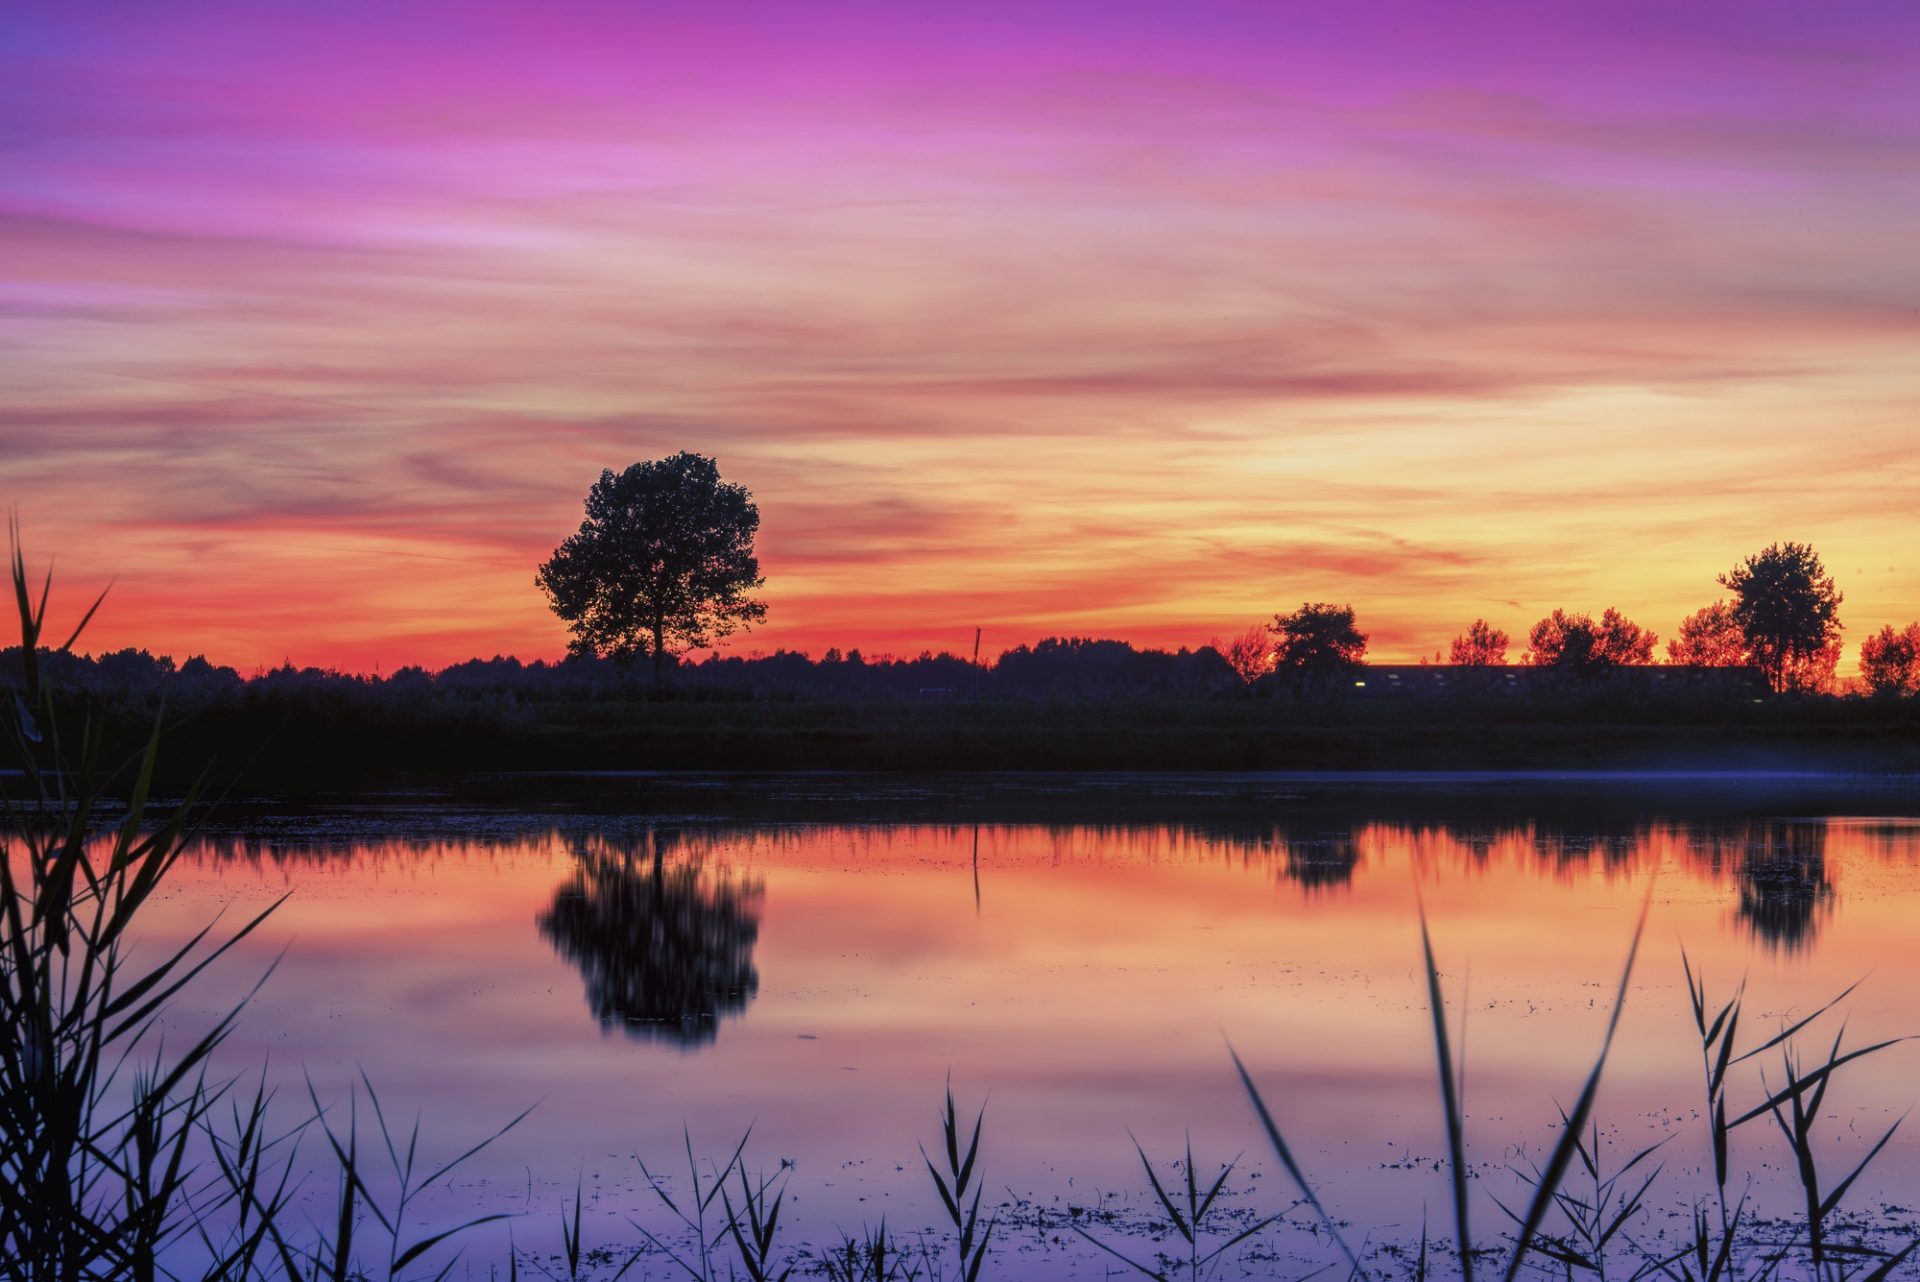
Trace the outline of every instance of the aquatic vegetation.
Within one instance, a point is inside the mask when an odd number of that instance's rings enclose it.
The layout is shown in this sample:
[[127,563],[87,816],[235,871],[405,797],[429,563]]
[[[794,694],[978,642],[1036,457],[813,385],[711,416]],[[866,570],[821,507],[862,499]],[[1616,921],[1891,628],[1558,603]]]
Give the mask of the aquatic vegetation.
[[1147,1179],[1160,1208],[1187,1249],[1185,1261],[1163,1256],[1161,1267],[1153,1267],[1136,1260],[1109,1245],[1080,1225],[1072,1226],[1079,1235],[1143,1275],[1159,1282],[1173,1282],[1182,1262],[1188,1282],[1198,1282],[1224,1253],[1261,1233],[1286,1215],[1285,1211],[1266,1216],[1213,1244],[1203,1243],[1207,1221],[1240,1159],[1224,1164],[1204,1193],[1197,1177],[1190,1137],[1181,1166],[1184,1176],[1183,1197],[1170,1196],[1138,1140],[1133,1141]]
[[[415,1276],[437,1259],[444,1277],[461,1233],[500,1217],[482,1214],[447,1230],[410,1229],[410,1202],[520,1120],[422,1176],[418,1125],[401,1142],[367,1082],[379,1135],[392,1166],[392,1195],[376,1197],[360,1154],[357,1092],[348,1100],[346,1124],[337,1126],[309,1085],[312,1112],[283,1123],[262,1069],[251,1094],[215,1069],[214,1054],[236,1027],[245,998],[184,1046],[164,1042],[163,1010],[272,915],[279,900],[222,937],[211,923],[171,952],[148,958],[134,948],[134,924],[165,883],[193,834],[200,784],[162,814],[150,802],[163,733],[157,719],[133,762],[113,766],[90,717],[76,726],[42,675],[40,660],[69,652],[101,604],[96,600],[64,643],[45,645],[51,576],[33,592],[15,529],[10,570],[20,625],[23,684],[5,731],[19,778],[7,791],[0,849],[0,1275],[42,1282],[95,1278],[320,1279]],[[332,1229],[293,1220],[303,1137],[320,1134],[337,1172],[339,1194]],[[111,783],[123,810],[112,819]]]
[[[1543,1160],[1515,1173],[1532,1196],[1519,1213],[1494,1199],[1513,1226],[1499,1247],[1477,1244],[1470,1227],[1472,1200],[1466,1154],[1464,1073],[1456,1070],[1437,965],[1423,909],[1420,917],[1423,959],[1447,1146],[1455,1237],[1452,1247],[1461,1277],[1470,1282],[1482,1261],[1501,1267],[1505,1282],[1514,1282],[1535,1254],[1550,1261],[1569,1278],[1580,1272],[1607,1279],[1609,1251],[1627,1244],[1631,1279],[1660,1275],[1683,1282],[1775,1276],[1789,1260],[1803,1261],[1812,1277],[1830,1282],[1882,1282],[1920,1249],[1920,1238],[1892,1250],[1860,1239],[1836,1244],[1829,1228],[1847,1193],[1893,1137],[1904,1117],[1891,1124],[1836,1184],[1824,1186],[1816,1159],[1815,1132],[1834,1076],[1841,1067],[1906,1040],[1898,1037],[1843,1051],[1844,1026],[1818,1061],[1805,1060],[1793,1040],[1852,993],[1853,986],[1746,1052],[1734,1053],[1744,991],[1739,990],[1712,1015],[1704,980],[1682,954],[1693,1018],[1700,1038],[1718,1210],[1717,1226],[1703,1206],[1691,1207],[1692,1236],[1680,1251],[1666,1252],[1641,1244],[1630,1231],[1644,1220],[1661,1167],[1645,1167],[1672,1136],[1641,1148],[1603,1176],[1599,1127],[1593,1116],[1598,1090],[1619,1023],[1645,926],[1647,907],[1643,905],[1607,1020],[1603,1042],[1571,1110],[1560,1108],[1558,1134]],[[1784,1243],[1757,1236],[1743,1195],[1728,1205],[1730,1136],[1737,1127],[1771,1115],[1790,1148],[1805,1207],[1798,1233]],[[1273,1149],[1356,1276],[1366,1274],[1365,1265],[1307,1180],[1266,1098],[1237,1054],[1232,1055],[1239,1077]],[[1778,1048],[1786,1084],[1775,1091],[1762,1075],[1763,1100],[1728,1119],[1728,1069]],[[1429,1244],[1423,1227],[1414,1276],[1424,1279],[1429,1271]],[[1589,1183],[1578,1193],[1567,1185],[1575,1164]]]
[[707,1282],[715,1276],[713,1253],[728,1233],[729,1223],[717,1223],[710,1231],[708,1218],[716,1200],[721,1200],[728,1175],[738,1169],[752,1129],[748,1129],[724,1163],[711,1165],[704,1179],[693,1149],[690,1130],[683,1126],[683,1139],[690,1183],[680,1202],[673,1198],[664,1179],[649,1169],[643,1159],[635,1158],[650,1189],[690,1235],[694,1244],[690,1260],[677,1253],[666,1239],[635,1221],[634,1225],[649,1245],[658,1250],[690,1278]]
[[750,1175],[745,1168],[736,1163],[741,1202],[736,1208],[722,1186],[722,1196],[728,1233],[736,1246],[741,1267],[749,1282],[785,1282],[795,1270],[776,1249],[775,1240],[784,1193],[784,1175]]
[[903,1245],[890,1234],[883,1218],[875,1228],[864,1228],[859,1238],[843,1235],[840,1244],[823,1252],[818,1262],[829,1282],[918,1282],[924,1271],[915,1261],[921,1256],[913,1247]]
[[[1804,1205],[1804,1252],[1815,1275],[1846,1276],[1844,1261],[1880,1261],[1869,1277],[1884,1277],[1920,1247],[1920,1239],[1891,1254],[1859,1243],[1834,1244],[1828,1227],[1846,1194],[1892,1138],[1905,1116],[1891,1124],[1848,1174],[1823,1195],[1813,1137],[1832,1078],[1842,1066],[1886,1049],[1905,1039],[1888,1039],[1843,1052],[1844,1024],[1836,1034],[1823,1059],[1808,1069],[1792,1039],[1838,1007],[1859,984],[1852,985],[1812,1012],[1745,1052],[1734,1052],[1745,994],[1743,983],[1710,1019],[1706,982],[1682,953],[1693,1018],[1700,1040],[1718,1205],[1718,1237],[1697,1211],[1693,1254],[1699,1279],[1723,1277],[1737,1266],[1738,1230],[1745,1203],[1744,1196],[1730,1208],[1727,1200],[1730,1140],[1736,1128],[1768,1116],[1775,1120],[1791,1151]],[[1726,1084],[1728,1069],[1778,1048],[1786,1085],[1747,1110],[1728,1119]]]
[[[1575,1135],[1575,1154],[1589,1184],[1576,1193],[1565,1182],[1552,1193],[1553,1205],[1566,1224],[1559,1233],[1541,1233],[1534,1242],[1536,1252],[1571,1269],[1591,1272],[1605,1278],[1610,1251],[1647,1208],[1647,1195],[1664,1168],[1656,1166],[1642,1174],[1643,1165],[1671,1140],[1672,1135],[1640,1149],[1608,1174],[1602,1175],[1602,1149],[1598,1121],[1590,1121],[1590,1133],[1582,1137],[1570,1117],[1561,1109],[1561,1124],[1566,1133]],[[1517,1172],[1524,1184],[1539,1190],[1546,1173],[1536,1163],[1530,1170]],[[1633,1271],[1636,1277],[1657,1267],[1653,1261],[1642,1259]]]
[[[6,729],[21,784],[7,799],[6,847],[0,851],[0,1269],[20,1278],[153,1277],[163,1254],[202,1223],[224,1226],[202,1237],[217,1272],[244,1275],[263,1259],[288,1186],[272,1172],[281,1137],[267,1137],[265,1087],[246,1100],[228,1083],[210,1078],[211,1058],[240,1012],[231,1008],[195,1041],[169,1052],[160,1044],[157,1015],[166,1004],[264,921],[272,907],[212,944],[210,927],[155,962],[129,959],[133,922],[164,880],[190,835],[189,804],[156,818],[147,807],[159,739],[156,725],[135,765],[122,817],[109,825],[101,820],[99,740],[83,725],[71,760],[72,729],[39,672],[51,578],[34,598],[15,531],[12,577],[22,639],[24,685]],[[65,642],[46,649],[56,655],[69,651],[101,603],[97,599]],[[214,1136],[219,1178],[205,1179],[206,1138]]]
[[[996,1221],[991,1214],[982,1227],[980,1217],[983,1190],[977,1165],[985,1111],[983,1103],[962,1153],[961,1128],[953,1093],[949,1082],[941,1116],[944,1168],[937,1166],[922,1147],[921,1153],[954,1229],[955,1270],[951,1277],[957,1282],[977,1282],[987,1256]],[[970,1204],[966,1198],[970,1190],[974,1194]],[[929,1267],[934,1267],[934,1257],[929,1257]]]

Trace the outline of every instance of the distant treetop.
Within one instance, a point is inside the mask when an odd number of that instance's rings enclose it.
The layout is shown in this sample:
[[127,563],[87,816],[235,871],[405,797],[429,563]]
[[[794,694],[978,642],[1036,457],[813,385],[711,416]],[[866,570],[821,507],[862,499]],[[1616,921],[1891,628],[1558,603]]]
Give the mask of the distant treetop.
[[1742,631],[1748,652],[1776,691],[1830,687],[1839,656],[1841,627],[1837,612],[1843,598],[1811,545],[1779,542],[1749,557],[1717,580],[1734,594],[1731,613]]
[[1680,623],[1677,636],[1669,640],[1667,647],[1669,662],[1678,665],[1713,667],[1735,667],[1747,665],[1750,661],[1746,640],[1730,603],[1723,600],[1703,608]]
[[1450,662],[1455,665],[1476,666],[1497,666],[1506,664],[1510,640],[1507,633],[1490,625],[1485,619],[1476,619],[1469,627],[1466,633],[1456,636],[1451,643]]
[[1898,630],[1890,625],[1883,627],[1879,633],[1862,643],[1860,660],[1861,676],[1869,691],[1878,696],[1920,696],[1920,621]]
[[1597,623],[1587,614],[1573,614],[1557,609],[1534,625],[1529,635],[1530,649],[1523,658],[1523,664],[1587,671],[1620,666],[1637,666],[1651,663],[1657,636],[1630,620],[1610,606]]
[[1297,611],[1275,617],[1271,630],[1277,640],[1275,659],[1277,667],[1302,672],[1337,674],[1363,666],[1369,637],[1358,629],[1355,610],[1349,605],[1322,603],[1305,603]]

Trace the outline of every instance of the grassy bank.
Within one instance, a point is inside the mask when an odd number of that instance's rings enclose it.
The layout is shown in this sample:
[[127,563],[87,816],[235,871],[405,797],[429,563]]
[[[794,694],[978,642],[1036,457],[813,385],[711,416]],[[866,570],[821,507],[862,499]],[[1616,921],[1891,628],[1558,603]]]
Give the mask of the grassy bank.
[[[1359,704],[1316,708],[1249,699],[1115,703],[785,703],[631,702],[496,705],[449,703],[401,709],[291,703],[205,709],[173,726],[171,761],[208,762],[245,790],[340,786],[377,774],[552,770],[1203,771],[1343,770],[1752,769],[1900,773],[1920,772],[1920,707],[1853,700],[1823,700],[1716,709],[1437,706],[1410,709]],[[129,750],[148,725],[124,715],[106,722]]]

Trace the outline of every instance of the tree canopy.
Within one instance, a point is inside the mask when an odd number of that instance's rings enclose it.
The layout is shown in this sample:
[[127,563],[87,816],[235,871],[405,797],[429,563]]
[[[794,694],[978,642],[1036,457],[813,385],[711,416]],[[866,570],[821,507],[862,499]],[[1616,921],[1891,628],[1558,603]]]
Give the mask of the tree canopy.
[[1341,673],[1363,665],[1368,639],[1358,628],[1354,609],[1349,605],[1336,606],[1329,603],[1306,603],[1297,611],[1275,617],[1271,630],[1277,639],[1275,659],[1278,666],[1304,672]]
[[1475,619],[1465,633],[1454,637],[1451,644],[1450,662],[1456,665],[1475,666],[1498,666],[1506,663],[1510,639],[1506,632],[1491,625],[1484,619]]
[[584,522],[539,569],[535,580],[571,633],[574,653],[621,659],[652,658],[657,684],[669,654],[705,645],[765,618],[765,605],[748,594],[764,583],[753,546],[760,515],[746,487],[721,481],[714,459],[683,451],[665,459],[637,463],[618,474],[606,469],[587,493]]
[[1920,622],[1898,630],[1889,625],[1862,643],[1860,658],[1861,675],[1869,690],[1876,695],[1895,696],[1920,695]]
[[1836,617],[1843,598],[1811,545],[1788,542],[1773,544],[1717,578],[1719,583],[1734,594],[1732,609],[1754,663],[1759,666],[1775,690],[1823,688],[1830,683],[1839,655],[1841,625]]
[[1669,661],[1674,664],[1713,667],[1738,667],[1750,663],[1746,639],[1730,603],[1723,600],[1703,608],[1680,623],[1677,636],[1668,642]]
[[1220,652],[1242,681],[1250,686],[1272,671],[1275,660],[1275,643],[1273,633],[1269,627],[1256,623],[1228,642],[1213,642],[1213,648]]
[[1534,625],[1529,636],[1530,648],[1522,661],[1528,665],[1587,670],[1650,664],[1657,636],[1628,619],[1613,607],[1607,608],[1598,623],[1588,614],[1573,614],[1557,609]]

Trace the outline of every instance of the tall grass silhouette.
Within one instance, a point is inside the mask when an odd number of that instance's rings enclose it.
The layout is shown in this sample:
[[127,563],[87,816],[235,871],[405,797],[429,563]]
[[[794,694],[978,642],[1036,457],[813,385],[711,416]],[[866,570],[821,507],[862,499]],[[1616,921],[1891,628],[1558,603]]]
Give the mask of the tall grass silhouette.
[[[1799,1261],[1818,1282],[1882,1282],[1920,1249],[1920,1239],[1892,1251],[1858,1240],[1836,1245],[1828,1228],[1843,1199],[1901,1125],[1897,1119],[1837,1183],[1824,1187],[1815,1158],[1814,1136],[1830,1084],[1843,1066],[1891,1047],[1902,1037],[1843,1051],[1844,1026],[1821,1058],[1809,1067],[1792,1040],[1854,992],[1855,985],[1743,1054],[1734,1051],[1744,991],[1738,991],[1712,1014],[1704,983],[1683,951],[1682,960],[1706,1075],[1708,1138],[1714,1161],[1717,1227],[1706,1208],[1693,1207],[1691,1238],[1680,1251],[1664,1252],[1639,1243],[1630,1231],[1641,1222],[1662,1168],[1646,1166],[1667,1140],[1640,1149],[1610,1173],[1603,1174],[1595,1104],[1632,978],[1652,901],[1651,888],[1638,916],[1598,1052],[1570,1109],[1560,1108],[1558,1131],[1543,1160],[1517,1173],[1531,1195],[1521,1211],[1493,1199],[1513,1227],[1496,1247],[1477,1242],[1472,1234],[1470,1171],[1466,1159],[1465,1074],[1457,1067],[1424,903],[1419,911],[1424,973],[1448,1161],[1455,1257],[1461,1279],[1471,1282],[1481,1262],[1491,1263],[1511,1282],[1538,1256],[1553,1271],[1607,1279],[1609,1251],[1628,1245],[1632,1280],[1658,1275],[1680,1282],[1714,1282],[1741,1277],[1773,1278],[1789,1263]],[[1741,1233],[1746,1196],[1728,1206],[1729,1138],[1736,1128],[1770,1115],[1789,1145],[1805,1206],[1799,1233],[1784,1245]],[[1365,1265],[1309,1183],[1264,1094],[1236,1052],[1230,1051],[1244,1089],[1273,1150],[1356,1277],[1366,1274]],[[1785,1085],[1774,1091],[1762,1075],[1763,1100],[1728,1119],[1728,1068],[1776,1049],[1781,1052]],[[1423,1228],[1415,1273],[1422,1280],[1429,1274],[1429,1243]],[[1576,1168],[1588,1181],[1578,1192],[1568,1184]]]
[[[452,1269],[458,1235],[497,1216],[481,1216],[449,1229],[411,1230],[407,1214],[420,1189],[445,1177],[494,1138],[429,1171],[421,1166],[418,1125],[401,1140],[368,1083],[364,1086],[392,1172],[392,1196],[375,1196],[361,1153],[357,1090],[340,1125],[310,1089],[312,1111],[282,1124],[262,1065],[250,1091],[214,1063],[248,1001],[243,998],[187,1043],[168,1046],[161,1033],[164,1009],[273,915],[281,900],[221,935],[212,922],[171,952],[145,957],[134,945],[134,927],[191,841],[204,781],[162,811],[152,804],[153,779],[163,737],[159,718],[133,761],[107,761],[96,721],[71,716],[42,674],[42,657],[69,653],[102,604],[98,597],[59,645],[47,644],[51,572],[34,591],[16,523],[11,523],[11,577],[21,639],[21,678],[5,731],[19,781],[7,790],[0,867],[0,1275],[37,1282],[98,1278],[333,1279],[418,1276],[438,1259],[437,1277]],[[291,1210],[302,1183],[302,1142],[318,1132],[338,1176],[337,1212],[328,1227],[297,1219]]]
[[1226,1252],[1257,1236],[1286,1215],[1285,1211],[1266,1216],[1216,1241],[1208,1240],[1206,1224],[1240,1159],[1224,1163],[1210,1184],[1203,1185],[1198,1178],[1190,1137],[1182,1165],[1184,1187],[1177,1183],[1178,1195],[1169,1193],[1137,1138],[1134,1146],[1157,1205],[1186,1248],[1185,1268],[1181,1271],[1178,1260],[1157,1267],[1138,1261],[1108,1244],[1078,1224],[1073,1226],[1076,1233],[1109,1255],[1156,1282],[1175,1282],[1175,1275],[1183,1272],[1189,1282],[1199,1282]]

